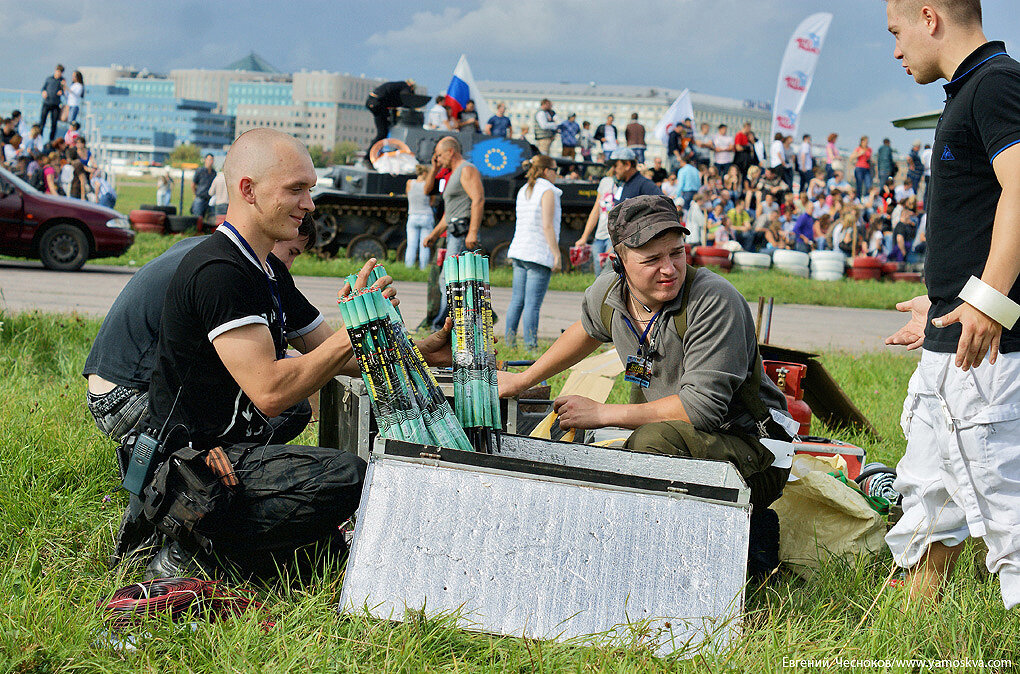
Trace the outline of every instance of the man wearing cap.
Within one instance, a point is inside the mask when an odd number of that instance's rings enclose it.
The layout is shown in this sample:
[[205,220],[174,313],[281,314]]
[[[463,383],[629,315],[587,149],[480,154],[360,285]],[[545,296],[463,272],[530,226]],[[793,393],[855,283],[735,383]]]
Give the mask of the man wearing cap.
[[397,81],[387,82],[374,89],[366,99],[366,108],[372,113],[376,128],[376,134],[367,149],[365,162],[368,162],[368,153],[376,142],[387,137],[390,126],[389,115],[391,109],[397,108],[402,105],[401,96],[406,93],[412,95],[415,91],[415,81],[410,78],[403,81]]
[[615,273],[602,273],[585,293],[580,318],[530,367],[522,373],[500,373],[500,396],[513,396],[581,361],[603,343],[612,342],[626,367],[625,378],[632,383],[631,404],[603,404],[579,395],[562,396],[553,403],[561,427],[581,429],[616,427],[634,429],[625,446],[631,450],[730,461],[747,481],[752,495],[751,572],[756,576],[769,573],[778,563],[778,519],[768,507],[781,493],[789,472],[789,456],[780,459],[759,440],[764,437],[788,441],[791,435],[781,427],[790,424],[784,396],[764,374],[758,350],[752,317],[746,301],[728,281],[708,270],[685,265],[684,236],[688,234],[671,199],[661,195],[641,195],[615,206],[608,216],[608,227],[617,257],[613,264]]
[[600,273],[603,265],[598,254],[608,252],[610,244],[610,236],[607,228],[608,214],[615,205],[627,199],[641,195],[661,195],[660,187],[637,171],[637,162],[633,151],[629,148],[619,148],[612,153],[610,160],[610,173],[600,181],[597,191],[598,196],[589,215],[584,231],[574,246],[584,245],[594,230],[593,259],[596,273]]

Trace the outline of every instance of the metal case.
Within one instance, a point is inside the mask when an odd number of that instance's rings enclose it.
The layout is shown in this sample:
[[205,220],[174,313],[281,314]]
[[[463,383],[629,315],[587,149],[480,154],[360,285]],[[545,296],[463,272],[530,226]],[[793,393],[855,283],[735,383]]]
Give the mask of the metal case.
[[[430,614],[453,614],[464,629],[542,639],[647,644],[660,654],[726,642],[739,627],[747,552],[750,507],[745,484],[730,464],[625,452],[557,443],[505,436],[503,455],[475,454],[382,440],[370,459],[339,609],[402,621],[407,610],[425,610]],[[537,454],[561,463],[543,463],[512,455]],[[572,466],[570,462],[601,463],[600,470]]]

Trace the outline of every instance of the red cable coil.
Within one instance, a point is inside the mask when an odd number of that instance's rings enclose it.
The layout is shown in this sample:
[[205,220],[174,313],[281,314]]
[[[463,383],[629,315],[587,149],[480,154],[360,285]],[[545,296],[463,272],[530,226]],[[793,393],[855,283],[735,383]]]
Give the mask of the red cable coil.
[[[238,589],[227,589],[222,583],[194,578],[165,578],[130,585],[116,591],[104,607],[114,630],[119,631],[129,626],[140,622],[147,617],[160,614],[168,615],[172,621],[204,612],[212,621],[240,614],[252,607],[263,611],[263,605],[249,596],[243,596]],[[264,626],[271,627],[273,623],[264,623]]]

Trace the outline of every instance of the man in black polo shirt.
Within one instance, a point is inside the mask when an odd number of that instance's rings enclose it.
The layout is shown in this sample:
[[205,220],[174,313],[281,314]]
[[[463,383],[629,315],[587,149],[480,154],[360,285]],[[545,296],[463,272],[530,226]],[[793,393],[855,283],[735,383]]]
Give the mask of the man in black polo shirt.
[[[167,288],[159,331],[158,353],[149,391],[149,409],[142,426],[165,443],[161,458],[187,444],[214,460],[220,447],[232,467],[223,482],[239,481],[229,503],[216,505],[203,532],[218,563],[238,568],[244,574],[270,575],[312,543],[336,554],[346,549],[337,527],[356,509],[366,464],[353,453],[326,448],[279,444],[269,420],[314,393],[337,374],[358,372],[346,330],[333,331],[295,286],[284,264],[269,252],[277,241],[294,239],[305,215],[315,208],[309,193],[317,178],[306,147],[290,136],[266,128],[244,132],[232,145],[223,167],[230,196],[226,222],[183,257]],[[151,576],[183,571],[199,540],[167,530],[163,514],[147,512],[145,517],[176,541],[162,549],[148,569]],[[293,358],[283,357],[288,343],[303,354]],[[375,262],[371,260],[361,271],[362,284]],[[436,350],[427,345],[422,352],[428,359]]]
[[927,224],[928,256],[925,269],[928,294],[896,306],[913,314],[909,323],[885,342],[925,350],[909,386],[902,421],[908,442],[895,485],[903,496],[903,516],[886,537],[898,565],[909,569],[910,597],[936,597],[967,536],[983,537],[988,547],[987,568],[998,575],[1005,607],[1020,605],[1020,374],[1020,329],[1015,325],[1020,312],[1020,144],[1020,65],[1006,54],[1003,42],[987,42],[982,30],[980,0],[888,0],[889,31],[897,38],[894,55],[919,84],[946,78],[947,102],[935,134]]
[[387,82],[379,86],[370,93],[366,101],[366,107],[372,113],[377,132],[366,151],[365,161],[369,162],[368,153],[376,142],[387,137],[390,126],[389,115],[391,109],[402,106],[401,95],[405,93],[413,94],[415,90],[415,80],[409,78],[408,80]]

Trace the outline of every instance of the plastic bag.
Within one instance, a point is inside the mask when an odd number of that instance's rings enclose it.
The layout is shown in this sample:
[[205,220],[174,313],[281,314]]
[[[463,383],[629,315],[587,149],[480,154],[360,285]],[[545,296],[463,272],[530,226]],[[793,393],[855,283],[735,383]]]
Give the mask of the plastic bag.
[[403,152],[390,152],[380,155],[373,163],[374,168],[380,172],[396,175],[414,174],[417,164],[417,160],[414,154]]
[[[849,560],[859,555],[873,555],[884,547],[885,524],[883,518],[872,509],[861,493],[827,473],[834,468],[832,464],[817,457],[798,455],[794,460],[791,477],[784,490],[783,496],[770,507],[778,513],[780,521],[780,559],[799,575],[810,578],[823,562],[833,559]],[[821,470],[811,468],[812,464],[820,466]]]

